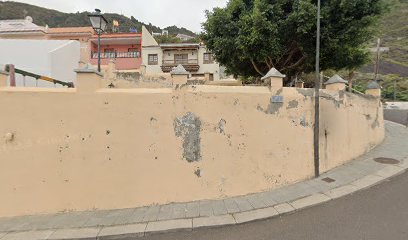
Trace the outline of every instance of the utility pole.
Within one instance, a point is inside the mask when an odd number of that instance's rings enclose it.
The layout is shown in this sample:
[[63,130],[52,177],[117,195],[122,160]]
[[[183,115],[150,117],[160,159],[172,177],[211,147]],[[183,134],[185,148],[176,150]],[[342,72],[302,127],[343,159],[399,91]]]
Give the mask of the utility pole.
[[378,77],[380,61],[380,48],[381,40],[379,37],[377,40],[377,49],[376,60],[374,72],[375,72],[374,79],[375,83],[376,82],[378,81]]
[[315,176],[316,178],[320,176],[320,169],[319,146],[320,140],[319,142],[320,130],[320,86],[321,82],[320,75],[320,14],[321,2],[322,1],[318,0],[317,7],[317,25],[316,48],[316,68],[315,91],[315,113],[314,136],[314,158]]

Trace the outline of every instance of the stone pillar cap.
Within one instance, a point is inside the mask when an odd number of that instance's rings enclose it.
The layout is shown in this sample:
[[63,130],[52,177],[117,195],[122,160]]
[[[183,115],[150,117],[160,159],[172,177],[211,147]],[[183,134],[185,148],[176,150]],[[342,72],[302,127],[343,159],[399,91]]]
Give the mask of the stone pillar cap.
[[330,78],[326,83],[325,81],[325,85],[328,85],[338,83],[347,83],[347,81],[340,77],[340,76],[336,74]]
[[265,76],[260,79],[263,80],[264,80],[270,77],[277,77],[284,78],[287,76],[285,75],[284,75],[277,70],[278,69],[272,68]]
[[368,85],[367,84],[367,89],[381,89],[381,86],[375,81],[370,81]]
[[85,65],[84,68],[78,69],[73,70],[77,73],[94,73],[100,76],[103,76],[103,74],[97,71],[92,65],[88,63],[88,64]]
[[189,74],[185,69],[183,66],[184,65],[179,64],[176,68],[175,66],[170,73],[170,74],[175,75],[189,75]]

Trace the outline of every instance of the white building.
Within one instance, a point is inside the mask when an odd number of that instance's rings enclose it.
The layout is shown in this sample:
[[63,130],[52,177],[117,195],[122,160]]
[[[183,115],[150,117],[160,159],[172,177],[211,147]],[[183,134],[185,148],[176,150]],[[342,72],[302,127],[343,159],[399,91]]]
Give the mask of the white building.
[[188,35],[182,34],[177,34],[176,38],[178,38],[182,40],[183,41],[187,41],[191,39],[194,39],[194,37]]
[[143,25],[142,34],[142,66],[144,67],[147,74],[154,74],[169,73],[173,68],[180,64],[182,64],[192,77],[203,77],[208,72],[210,80],[220,80],[220,65],[214,61],[212,53],[208,52],[204,45],[196,43],[181,43],[159,44]]
[[[22,40],[14,39],[0,39],[0,66],[3,67],[7,64],[13,64],[18,69],[39,75],[50,77],[60,81],[69,82],[75,82],[76,76],[74,69],[78,68],[78,64],[80,60],[80,44],[78,41],[70,40],[30,40],[26,39]],[[41,87],[54,87],[54,84],[46,81],[38,81],[37,84],[35,78],[26,77],[25,82],[25,86],[35,86],[37,85]],[[16,86],[24,86],[23,77],[16,73]]]

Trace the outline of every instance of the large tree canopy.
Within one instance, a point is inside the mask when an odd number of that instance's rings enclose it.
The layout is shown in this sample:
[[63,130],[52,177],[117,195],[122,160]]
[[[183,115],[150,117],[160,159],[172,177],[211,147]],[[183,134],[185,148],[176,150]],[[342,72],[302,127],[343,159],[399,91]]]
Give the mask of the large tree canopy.
[[[258,77],[266,74],[269,69],[273,67],[291,76],[304,72],[314,71],[316,44],[316,34],[317,0],[230,0],[225,8],[214,8],[212,12],[207,11],[207,19],[203,26],[204,31],[202,37],[210,51],[214,53],[217,61],[226,67],[228,72],[232,74],[246,77],[253,76]],[[365,45],[372,39],[375,22],[386,8],[384,0],[322,0],[321,15],[321,70],[330,69],[354,69],[364,64],[369,56]]]

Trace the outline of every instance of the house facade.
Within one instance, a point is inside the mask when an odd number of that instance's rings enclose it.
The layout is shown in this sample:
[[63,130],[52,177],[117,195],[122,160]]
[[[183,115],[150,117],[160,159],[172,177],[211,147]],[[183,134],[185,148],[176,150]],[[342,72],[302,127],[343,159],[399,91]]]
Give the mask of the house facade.
[[[139,70],[142,63],[141,45],[141,41],[142,35],[139,33],[112,33],[108,34],[101,34],[101,66],[106,68],[110,60],[115,60],[117,70],[126,71],[132,71]],[[98,38],[95,34],[90,40],[90,58],[91,56],[90,63],[93,65],[97,65],[98,59]]]
[[142,65],[147,74],[161,74],[168,73],[175,67],[180,64],[189,72],[192,77],[203,77],[208,74],[210,80],[220,80],[220,65],[214,61],[212,53],[208,52],[206,48],[203,44],[195,43],[175,43],[159,44],[145,27],[143,27],[142,34]]

